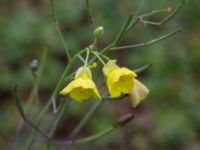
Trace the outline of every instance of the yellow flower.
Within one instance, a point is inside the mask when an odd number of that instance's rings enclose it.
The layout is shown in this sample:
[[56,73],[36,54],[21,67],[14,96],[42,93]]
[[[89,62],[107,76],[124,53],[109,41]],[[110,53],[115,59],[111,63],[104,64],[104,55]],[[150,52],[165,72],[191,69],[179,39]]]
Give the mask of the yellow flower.
[[123,67],[120,68],[116,63],[116,60],[110,60],[103,68],[103,72],[106,78],[107,86],[110,94],[112,98],[117,97],[118,97],[122,94],[130,94],[132,91],[134,84],[134,78],[137,76],[136,73],[135,73],[127,68]]
[[146,86],[136,79],[134,79],[135,84],[134,85],[133,89],[130,95],[129,96],[131,100],[133,108],[134,107],[135,107],[143,100],[144,100],[147,95],[148,95],[149,91],[149,90]]
[[80,67],[77,71],[75,77],[75,79],[68,84],[60,93],[60,94],[65,95],[69,94],[71,98],[79,102],[81,102],[85,100],[90,98],[91,97],[97,98],[97,99],[101,100],[101,97],[94,82],[92,80],[91,70],[87,67]]

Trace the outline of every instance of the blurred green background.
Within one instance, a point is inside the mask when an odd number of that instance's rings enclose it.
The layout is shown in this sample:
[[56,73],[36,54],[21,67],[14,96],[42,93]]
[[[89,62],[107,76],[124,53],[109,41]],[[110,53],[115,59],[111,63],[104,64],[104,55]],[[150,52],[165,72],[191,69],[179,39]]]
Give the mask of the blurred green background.
[[[200,1],[196,0],[188,0],[178,14],[168,23],[161,27],[139,24],[135,26],[119,45],[139,43],[147,41],[169,32],[173,31],[179,27],[184,28],[182,32],[161,42],[147,47],[117,51],[110,53],[111,58],[117,58],[119,64],[133,69],[148,63],[153,63],[152,67],[140,75],[139,79],[147,85],[150,90],[149,96],[135,109],[132,108],[128,99],[123,99],[122,101],[108,102],[93,116],[79,136],[84,137],[103,130],[111,125],[120,116],[128,112],[134,112],[135,116],[134,120],[122,129],[118,130],[107,136],[94,142],[77,146],[73,146],[72,149],[95,149],[99,150],[103,149],[132,150],[153,150],[157,149],[162,150],[200,150],[200,103],[199,99],[200,95],[200,31],[200,10],[199,12]],[[30,66],[30,62],[34,59],[38,59],[40,65],[40,60],[45,47],[49,46],[49,50],[39,89],[40,99],[41,104],[45,103],[56,84],[62,72],[68,61],[62,44],[58,37],[51,17],[48,0],[1,0],[0,3],[0,110],[0,128],[5,134],[9,141],[11,142],[15,133],[16,125],[19,121],[19,116],[13,102],[11,93],[14,83],[20,84],[20,93],[25,101],[30,94],[33,82]],[[86,13],[84,0],[55,0],[56,11],[61,30],[68,45],[73,54],[91,44],[93,37],[92,35],[93,29],[88,23]],[[108,44],[112,41],[131,12],[135,12],[139,4],[140,0],[92,0],[92,9],[94,20],[94,28],[100,25],[104,26],[105,34],[98,44],[100,48]],[[89,101],[84,103],[75,105],[67,111],[60,124],[58,129],[55,134],[55,137],[62,138],[67,136],[69,132],[91,105],[94,101]],[[142,8],[140,14],[148,12],[155,9],[165,8],[170,6],[173,10],[179,1],[169,0],[159,0],[161,1],[147,0]],[[161,20],[164,15],[157,15],[148,19],[157,21]],[[4,142],[0,139],[0,150],[5,148]],[[95,69],[96,75],[101,72],[99,63],[99,69]],[[94,79],[103,82],[98,77],[94,75]],[[51,115],[48,120],[50,124],[53,120]],[[81,66],[80,62],[77,62],[77,66]],[[34,106],[30,111],[34,111]]]

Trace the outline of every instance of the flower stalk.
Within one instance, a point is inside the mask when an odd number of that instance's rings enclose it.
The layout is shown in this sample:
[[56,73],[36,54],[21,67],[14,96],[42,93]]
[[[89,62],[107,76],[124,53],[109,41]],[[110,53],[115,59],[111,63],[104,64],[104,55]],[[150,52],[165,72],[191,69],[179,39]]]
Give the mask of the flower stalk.
[[143,47],[155,44],[161,41],[174,35],[177,33],[181,32],[183,30],[180,28],[172,32],[166,34],[157,38],[151,40],[147,42],[136,44],[124,46],[120,46],[111,48],[110,50],[118,50],[127,49],[134,48]]
[[50,5],[52,13],[52,18],[54,22],[58,35],[62,43],[67,56],[69,62],[71,60],[71,56],[70,51],[64,39],[63,35],[59,26],[59,23],[58,22],[56,13],[55,8],[54,1],[52,0],[50,0]]
[[102,137],[107,135],[119,128],[121,128],[131,121],[133,119],[133,115],[129,113],[130,114],[127,114],[119,118],[117,122],[112,125],[113,126],[109,127],[106,129],[94,135],[84,138],[76,140],[75,140],[74,144],[81,144],[94,141],[95,140],[102,138]]
[[[41,123],[45,115],[49,109],[51,105],[54,98],[55,98],[59,91],[63,83],[63,81],[67,75],[68,75],[70,71],[72,66],[79,54],[81,54],[85,52],[85,49],[81,51],[72,57],[72,58],[65,69],[60,78],[53,92],[44,108],[42,110],[40,114],[39,114],[37,119],[35,123],[38,127]],[[26,148],[28,150],[32,146],[33,140],[36,135],[36,133],[33,129],[32,131]]]
[[[116,50],[133,48],[147,46],[161,41],[181,31],[181,29],[177,29],[176,31],[169,33],[155,39],[142,43],[132,45],[122,46],[117,47],[117,44],[119,44],[128,32],[139,22],[146,24],[156,25],[160,26],[167,22],[175,16],[185,2],[185,0],[181,0],[179,5],[167,16],[163,20],[159,22],[155,22],[144,20],[144,18],[160,13],[165,12],[170,10],[158,10],[147,13],[142,15],[138,15],[143,5],[144,0],[142,0],[135,14],[131,14],[120,30],[116,37],[113,41],[99,52],[97,52],[97,41],[103,34],[103,28],[101,27],[97,28],[94,33],[94,40],[91,47],[85,49],[80,51],[72,57],[69,50],[68,46],[65,42],[64,37],[59,26],[54,5],[54,1],[50,0],[50,4],[52,13],[52,18],[55,24],[58,35],[62,43],[66,53],[68,61],[68,64],[60,78],[48,101],[45,106],[41,111],[36,120],[34,124],[27,118],[20,103],[19,98],[17,94],[17,87],[14,88],[14,95],[18,109],[21,115],[25,121],[33,128],[27,144],[25,148],[27,149],[31,149],[35,138],[38,132],[49,142],[49,136],[52,137],[55,130],[66,109],[70,107],[74,103],[67,103],[63,106],[59,112],[58,116],[50,131],[48,135],[44,134],[42,130],[39,129],[40,125],[42,122],[52,103],[56,98],[59,93],[63,95],[69,95],[72,99],[76,101],[81,102],[92,97],[99,99],[84,116],[74,129],[69,136],[66,141],[74,140],[84,126],[94,114],[102,105],[106,99],[112,100],[119,99],[134,93],[134,98],[137,97],[135,100],[133,105],[136,106],[139,102],[145,98],[148,93],[146,88],[145,92],[143,84],[140,84],[138,89],[135,94],[134,92],[136,73],[127,68],[123,67],[119,67],[118,65],[114,64],[110,66],[105,66],[109,63],[105,63],[103,59],[106,59],[106,61],[111,62],[112,60],[104,54],[110,50]],[[102,98],[93,80],[90,66],[97,58],[104,65],[103,73],[105,77],[108,89],[110,96],[109,98]],[[114,125],[99,133],[95,135],[82,139],[76,140],[75,143],[78,144],[87,142],[92,141],[101,137],[113,131],[118,128],[122,127],[126,124],[134,117],[130,114],[117,121]],[[72,73],[70,72],[73,65],[78,57],[83,61],[83,66],[77,69],[76,73]],[[91,0],[85,0],[86,4],[86,8],[88,15],[92,20],[91,4]],[[73,74],[74,76],[73,80],[61,91],[60,90],[65,82],[69,80]],[[146,69],[150,66],[147,65],[137,71],[141,71]],[[85,59],[81,56],[86,52],[86,57]],[[90,59],[90,53],[95,54]],[[38,89],[38,84],[37,82],[36,87],[36,92]],[[141,88],[143,90],[141,93]]]
[[103,101],[97,101],[85,115],[83,118],[79,123],[74,129],[69,136],[69,139],[74,139],[76,136],[84,126],[87,122],[97,110],[99,108],[100,108],[103,103]]
[[91,1],[92,0],[85,0],[86,8],[87,14],[89,18],[90,23],[92,24],[94,20],[93,16],[92,15]]

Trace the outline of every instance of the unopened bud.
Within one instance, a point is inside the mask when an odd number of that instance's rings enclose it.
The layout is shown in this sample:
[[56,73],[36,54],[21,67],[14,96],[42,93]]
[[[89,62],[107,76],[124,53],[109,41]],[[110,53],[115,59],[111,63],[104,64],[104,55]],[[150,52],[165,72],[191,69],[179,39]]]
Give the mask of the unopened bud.
[[172,9],[169,5],[166,9],[167,12],[171,12],[172,10]]
[[127,113],[129,114],[126,114],[120,117],[115,125],[117,126],[115,127],[122,127],[131,121],[134,117],[132,113]]
[[89,45],[89,49],[92,50],[94,50],[94,46],[93,45]]
[[38,68],[38,60],[37,59],[33,59],[30,64],[30,67],[33,75],[35,76]]
[[97,63],[95,62],[93,62],[91,66],[91,68],[96,68],[97,67]]
[[97,38],[99,38],[103,36],[104,32],[104,27],[102,26],[97,27],[94,31],[94,36]]

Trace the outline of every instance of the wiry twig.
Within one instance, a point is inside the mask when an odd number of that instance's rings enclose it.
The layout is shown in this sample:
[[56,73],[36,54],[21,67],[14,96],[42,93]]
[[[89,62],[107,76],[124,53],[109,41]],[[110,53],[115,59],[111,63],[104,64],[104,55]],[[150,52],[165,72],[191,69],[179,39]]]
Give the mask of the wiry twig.
[[[118,34],[118,35],[113,42],[101,50],[101,53],[104,53],[108,51],[108,50],[122,48],[120,47],[114,47],[115,45],[119,43],[119,42],[125,34],[126,33],[131,29],[140,21],[144,21],[143,18],[149,15],[155,14],[158,12],[151,12],[138,16],[130,15],[129,19],[127,21]],[[145,21],[146,23],[148,22],[160,26],[164,24],[174,17],[178,12],[181,8],[182,7],[186,0],[181,0],[181,1],[178,5],[174,11],[167,16],[161,21],[157,23],[149,21]],[[146,46],[157,42],[164,39],[164,38],[159,37],[162,38],[157,41],[156,42],[152,40],[146,43],[142,43],[134,45],[127,46],[126,48],[132,48]],[[179,28],[178,30],[180,30]],[[124,49],[123,47],[122,49]]]
[[142,17],[138,18],[140,22],[145,23],[143,24],[148,24],[153,25],[160,26],[164,24],[174,17],[178,12],[186,1],[187,0],[181,0],[180,2],[174,10],[174,11],[167,16],[161,21],[160,22],[156,22],[144,20],[143,19]]
[[143,18],[153,16],[157,14],[163,13],[170,12],[167,8],[163,8],[163,9],[152,10],[151,12],[146,13],[139,16],[137,17],[139,18]]
[[65,41],[62,33],[60,29],[56,14],[54,3],[54,1],[52,0],[50,0],[51,9],[52,13],[52,18],[54,23],[56,27],[56,29],[58,33],[58,35],[62,43],[67,56],[69,62],[71,60],[71,56],[70,51]]
[[116,130],[116,129],[124,127],[126,124],[130,122],[133,118],[134,117],[132,113],[127,113],[129,114],[126,114],[122,116],[110,127],[94,135],[84,138],[76,140],[72,143],[76,144],[80,144],[93,141],[102,137]]
[[16,84],[13,89],[13,97],[14,97],[17,108],[20,114],[20,115],[27,124],[39,133],[48,141],[49,141],[49,137],[41,130],[30,121],[26,116],[22,107],[21,102],[21,98],[19,96],[18,88],[17,84]]
[[[128,113],[118,118],[116,122],[114,122],[112,126],[94,135],[80,139],[76,140],[52,140],[51,142],[52,144],[61,145],[66,148],[67,146],[75,144],[80,144],[88,142],[90,142],[97,139],[102,137],[110,133],[119,128],[122,128],[123,127],[133,119],[134,117],[132,113]],[[45,140],[41,138],[38,138],[39,143],[40,142],[44,142]]]
[[147,42],[136,44],[124,46],[122,46],[110,48],[110,50],[117,50],[126,49],[135,48],[148,46],[154,44],[163,40],[183,30],[180,28],[178,29],[177,30],[164,35],[157,38],[151,40]]
[[63,104],[61,105],[63,105],[62,108],[61,107],[56,118],[55,119],[51,128],[48,135],[50,136],[48,137],[52,137],[56,129],[56,128],[58,125],[63,115],[69,107],[71,107],[74,103],[75,105],[75,101],[70,101],[70,102]]
[[0,130],[0,136],[4,142],[8,150],[12,150],[12,149],[7,139],[5,134],[1,131],[1,128]]
[[[47,103],[43,109],[38,116],[38,117],[35,124],[37,125],[35,126],[39,126],[40,125],[42,121],[44,116],[45,116],[51,105],[53,100],[53,98],[55,98],[63,83],[64,79],[70,71],[73,63],[74,63],[77,58],[79,54],[85,53],[85,49],[80,51],[75,55],[74,55],[70,61],[69,62],[62,74],[54,90]],[[30,149],[31,145],[32,142],[33,144],[33,140],[36,135],[35,129],[34,131],[33,129],[29,139],[28,143],[26,147],[26,149]]]
[[89,20],[90,24],[92,25],[94,21],[94,19],[92,15],[91,1],[89,0],[85,0],[86,2],[85,1],[86,5],[86,9]]

